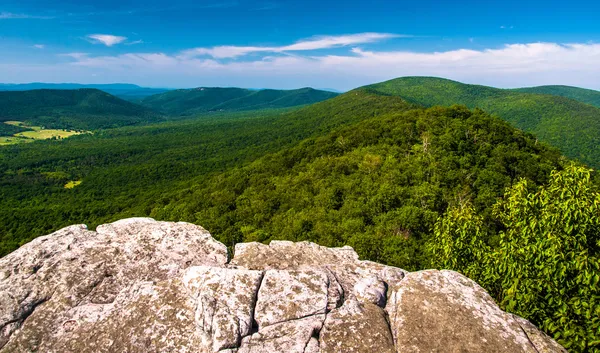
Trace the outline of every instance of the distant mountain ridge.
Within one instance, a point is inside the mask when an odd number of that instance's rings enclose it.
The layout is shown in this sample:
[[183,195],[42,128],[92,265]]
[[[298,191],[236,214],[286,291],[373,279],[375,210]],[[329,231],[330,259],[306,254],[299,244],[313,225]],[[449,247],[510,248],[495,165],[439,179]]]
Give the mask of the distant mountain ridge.
[[[375,94],[399,96],[409,102],[427,107],[438,105],[447,106],[461,104],[471,108],[479,108],[497,115],[518,128],[536,135],[542,141],[559,148],[568,157],[576,159],[596,168],[600,167],[600,108],[564,96],[521,92],[517,90],[500,89],[486,86],[465,84],[455,81],[432,77],[403,77],[364,87]],[[572,95],[585,89],[570,90]]]
[[143,99],[144,97],[165,92],[170,89],[164,88],[153,88],[143,87],[133,84],[122,83],[104,84],[89,84],[67,83],[43,83],[33,82],[35,83],[15,84],[0,84],[0,91],[22,91],[40,89],[60,89],[64,90],[79,89],[98,89],[123,99],[129,100],[133,101]]
[[14,120],[27,122],[31,124],[54,128],[80,129],[87,130],[116,127],[164,120],[162,116],[142,106],[123,100],[98,89],[82,89],[62,90],[43,89],[39,90],[17,91],[0,91],[0,122]]
[[333,92],[317,90],[310,88],[304,88],[293,90],[274,90],[270,89],[254,90],[239,88],[205,87],[200,87],[192,89],[181,89],[150,96],[143,99],[140,103],[147,107],[166,114],[175,115],[190,115],[216,111],[240,111],[273,108],[283,108],[316,103],[339,95]]
[[557,85],[551,85],[545,86],[532,87],[513,89],[513,91],[528,93],[545,94],[565,97],[569,98],[598,107],[600,107],[600,91],[569,86]]

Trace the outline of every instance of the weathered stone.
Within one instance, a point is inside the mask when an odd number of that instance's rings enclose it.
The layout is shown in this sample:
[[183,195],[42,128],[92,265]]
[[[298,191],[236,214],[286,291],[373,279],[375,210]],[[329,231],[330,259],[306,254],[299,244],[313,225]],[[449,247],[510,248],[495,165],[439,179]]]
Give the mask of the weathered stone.
[[315,342],[311,339],[315,333],[321,330],[325,316],[324,314],[310,316],[305,318],[283,322],[260,329],[257,333],[243,339],[240,347],[237,353],[263,353],[268,352],[305,353],[307,347],[315,351]]
[[397,288],[390,295],[386,308],[390,318],[391,328],[398,352],[499,352],[527,352],[536,353],[536,349],[513,316],[500,310],[488,293],[473,281],[453,271],[441,271],[427,270],[408,274]]
[[533,324],[526,320],[513,314],[513,317],[521,327],[528,338],[535,347],[538,353],[543,353],[560,352],[567,353],[567,350],[565,349],[552,339],[544,333],[537,329]]
[[261,271],[237,270],[203,266],[189,268],[183,277],[183,281],[197,305],[195,316],[196,325],[208,336],[206,345],[211,347],[215,351],[238,346],[242,337],[251,334],[254,308],[258,291],[263,275]]
[[274,269],[284,270],[289,269],[297,269],[302,266],[322,266],[330,264],[350,263],[358,261],[358,256],[351,247],[346,246],[341,248],[326,248],[310,242],[271,241],[269,245],[254,242],[252,243],[240,243],[235,246],[235,255],[230,264],[251,269],[259,270]]
[[400,269],[360,260],[351,248],[328,249],[311,243],[273,242],[269,245],[253,243],[237,245],[234,259],[227,265],[227,249],[200,227],[185,223],[158,222],[145,218],[134,218],[101,226],[94,232],[83,226],[72,226],[36,239],[0,260],[0,353],[25,352],[188,352],[193,353],[216,352],[244,353],[297,352],[307,353],[328,352],[564,352],[563,348],[524,319],[501,311],[485,291],[471,280],[452,271],[427,271],[408,273]]
[[342,307],[335,309],[328,314],[322,330],[320,334],[321,352],[325,353],[348,352],[346,353],[359,352],[367,352],[392,353],[396,352],[393,338],[389,328],[385,311],[377,305],[370,303],[361,303],[355,300],[348,300]]
[[10,337],[22,324],[25,319],[32,321],[34,317],[44,317],[45,323],[36,329],[38,337],[46,337],[65,322],[64,314],[82,306],[88,321],[98,321],[107,316],[112,310],[119,309],[116,305],[112,305],[119,293],[138,282],[147,281],[158,281],[177,276],[186,268],[192,265],[203,265],[224,266],[228,260],[226,247],[212,238],[208,232],[201,227],[186,223],[157,222],[147,218],[132,218],[97,227],[97,232],[90,231],[83,225],[68,227],[47,236],[40,237],[0,260],[0,272],[9,274],[0,282],[0,299],[3,305],[0,309],[0,347],[4,346]]
[[308,270],[301,271],[267,270],[257,296],[255,320],[260,328],[287,321],[294,320],[318,314],[325,314],[328,303],[327,293],[328,279],[325,273],[320,271]]

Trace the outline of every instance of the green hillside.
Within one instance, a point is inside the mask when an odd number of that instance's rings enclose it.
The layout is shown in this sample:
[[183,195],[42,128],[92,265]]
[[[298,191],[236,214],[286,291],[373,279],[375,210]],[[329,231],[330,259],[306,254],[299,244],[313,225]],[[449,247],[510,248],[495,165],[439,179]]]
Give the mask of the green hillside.
[[[558,151],[506,122],[481,110],[470,110],[463,106],[423,108],[394,95],[387,95],[373,89],[360,88],[322,102],[291,111],[267,110],[212,114],[202,119],[179,120],[150,125],[122,127],[56,141],[0,147],[0,256],[33,238],[70,224],[85,223],[91,227],[125,217],[148,216],[163,220],[192,222],[204,226],[219,240],[231,247],[239,241],[308,240],[329,246],[352,245],[362,257],[411,270],[429,267],[435,258],[427,249],[433,238],[436,221],[450,209],[472,205],[483,222],[479,229],[486,247],[497,249],[503,224],[493,221],[494,206],[507,188],[526,179],[531,186],[548,184],[552,170],[563,170],[568,161]],[[541,297],[533,309],[545,315],[524,315],[533,319],[555,315],[555,306],[548,306],[548,298]],[[584,346],[598,338],[593,334],[582,345],[571,332],[559,337],[564,342]],[[571,327],[584,328],[591,320],[576,321],[576,315],[568,313],[561,317],[575,318]],[[504,294],[492,286],[487,288],[500,303]],[[501,274],[503,283],[514,283],[514,274]]]
[[[559,166],[559,153],[496,118],[461,108],[423,110],[395,96],[382,96],[363,89],[357,89],[329,100],[286,113],[268,112],[213,115],[208,119],[176,121],[154,125],[122,128],[50,143],[41,142],[27,146],[19,145],[0,148],[0,230],[3,252],[9,251],[21,242],[71,223],[97,224],[133,215],[192,221],[203,225],[228,244],[246,239],[242,227],[253,227],[269,234],[259,240],[282,236],[313,240],[327,245],[354,244],[363,256],[411,268],[422,266],[420,254],[400,255],[393,259],[373,248],[371,242],[360,245],[350,238],[357,233],[373,236],[388,212],[399,228],[412,234],[410,251],[418,252],[420,238],[426,235],[435,217],[458,197],[474,198],[485,210],[516,177],[525,176],[538,183],[544,181],[550,169]],[[249,192],[272,192],[274,209],[257,211],[256,216],[241,212],[240,197],[248,197],[252,205],[259,205],[264,195],[249,195]],[[316,216],[312,230],[278,229],[286,223],[312,216]],[[322,216],[315,203],[332,196],[338,206]],[[74,180],[83,182],[72,189],[65,189],[64,185]],[[342,212],[334,212],[345,200],[352,201]],[[350,221],[344,231],[331,227]],[[321,238],[325,234],[337,234],[332,239]],[[385,164],[387,173],[378,174]],[[230,212],[218,207],[231,207]]]
[[365,87],[376,94],[400,96],[410,102],[425,106],[463,104],[471,108],[479,108],[503,118],[514,126],[534,134],[541,140],[559,148],[567,156],[581,161],[595,168],[600,167],[600,109],[584,103],[564,97],[518,92],[477,85],[470,85],[440,78],[422,77],[404,77]]
[[154,88],[142,87],[132,84],[86,84],[64,83],[37,83],[15,84],[0,84],[0,91],[22,91],[43,89],[62,90],[87,89],[98,89],[110,94],[129,101],[138,101],[148,96],[165,92],[169,90],[164,88]]
[[[0,147],[0,223],[0,256],[13,249],[21,242],[73,223],[85,223],[91,226],[133,215],[148,215],[156,203],[169,202],[163,195],[167,192],[189,187],[212,174],[245,164],[268,153],[293,145],[306,138],[324,134],[335,128],[360,121],[376,114],[410,109],[411,105],[397,97],[382,97],[360,90],[287,113],[276,111],[260,111],[229,113],[216,113],[204,119],[173,121],[152,125],[124,127],[52,142],[41,141],[30,145],[16,145]],[[63,186],[71,180],[82,180],[81,186],[68,190]]]
[[219,111],[241,111],[272,108],[282,108],[315,103],[337,96],[336,93],[308,88],[293,90],[252,90],[237,88],[212,88],[200,87],[200,88],[170,91],[145,98],[140,101],[142,105],[170,115],[191,115]]
[[526,93],[545,94],[560,96],[573,99],[585,103],[598,107],[600,107],[600,91],[593,90],[576,87],[557,85],[550,85],[548,86],[543,86],[513,89],[513,91]]
[[49,128],[91,130],[160,121],[164,119],[160,115],[142,106],[128,102],[96,89],[56,90],[44,89],[40,90],[20,91],[6,91],[0,92],[0,122],[13,120],[25,122],[29,125],[43,126]]

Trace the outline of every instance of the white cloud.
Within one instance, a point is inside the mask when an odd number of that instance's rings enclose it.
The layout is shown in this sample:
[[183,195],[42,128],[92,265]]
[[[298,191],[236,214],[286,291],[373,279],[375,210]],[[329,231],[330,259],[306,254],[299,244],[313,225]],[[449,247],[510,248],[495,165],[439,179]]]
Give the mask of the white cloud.
[[[95,56],[84,53],[69,53],[61,55],[70,58],[57,64],[29,66],[17,64],[0,64],[0,75],[7,81],[48,81],[52,78],[77,82],[89,78],[91,73],[98,73],[98,79],[107,82],[125,81],[144,85],[173,87],[226,86],[292,88],[305,86],[322,87],[331,87],[344,90],[401,76],[439,76],[464,82],[482,84],[500,87],[512,87],[551,84],[561,84],[600,89],[600,44],[588,43],[527,43],[523,44],[510,44],[499,47],[480,50],[465,49],[431,52],[420,52],[403,50],[389,51],[368,50],[356,47],[335,55],[312,52],[310,56],[284,55],[271,55],[267,53],[238,60],[231,59],[246,53],[257,53],[265,47],[220,47],[208,56],[184,55],[180,53],[130,53],[112,56]],[[296,42],[302,49],[352,43],[350,40],[328,41],[317,44],[303,44],[323,39]]]
[[[95,57],[81,56],[71,65],[104,70],[118,77],[157,77],[161,75],[191,86],[197,83],[225,86],[235,85],[252,87],[258,85],[251,82],[264,82],[261,86],[283,87],[314,86],[324,86],[345,89],[401,76],[439,76],[467,82],[503,87],[512,86],[528,86],[542,84],[566,84],[597,88],[600,81],[600,44],[588,44],[529,43],[525,44],[512,44],[497,48],[481,50],[461,49],[438,52],[386,51],[368,51],[355,47],[346,55],[317,55],[308,57],[286,56],[265,57],[252,61],[219,62],[219,60],[161,53],[131,54]],[[214,58],[231,58],[231,54],[254,52],[256,47],[232,47],[222,52],[212,52]]]
[[86,36],[90,39],[95,43],[100,43],[105,45],[109,47],[123,42],[127,39],[127,37],[119,36],[104,34],[93,34]]
[[45,45],[43,44],[36,44],[32,46],[33,48],[40,49],[44,49],[45,47]]
[[41,16],[25,14],[19,13],[21,14],[6,12],[0,12],[0,20],[5,19],[52,19],[55,17],[47,16]]
[[230,58],[234,58],[252,53],[268,52],[279,53],[283,53],[291,51],[306,51],[323,49],[375,42],[387,39],[401,37],[411,37],[407,35],[401,35],[386,33],[361,33],[357,34],[336,36],[320,36],[302,40],[290,45],[280,46],[218,46],[210,48],[195,48],[182,52],[182,57],[210,56],[217,59]]
[[131,41],[123,44],[127,45],[133,45],[142,44],[145,42],[142,40],[134,40],[136,41]]
[[59,54],[59,56],[70,57],[70,58],[78,60],[83,58],[87,56],[88,54],[89,53],[75,52],[71,52],[73,53],[69,53]]

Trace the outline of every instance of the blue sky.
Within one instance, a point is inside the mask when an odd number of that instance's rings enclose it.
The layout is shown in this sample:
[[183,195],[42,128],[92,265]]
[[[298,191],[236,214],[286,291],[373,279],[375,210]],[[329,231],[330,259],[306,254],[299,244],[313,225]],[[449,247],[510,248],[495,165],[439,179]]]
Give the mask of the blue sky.
[[465,82],[507,87],[547,84],[565,84],[600,89],[600,3],[593,1],[463,1],[459,3],[448,1],[326,1],[240,0],[210,1],[107,0],[103,1],[61,0],[1,0],[0,8],[0,82],[69,82],[92,83],[126,82],[155,87],[230,86],[288,88],[307,86],[333,88],[343,90],[400,76],[415,75],[441,76]]

